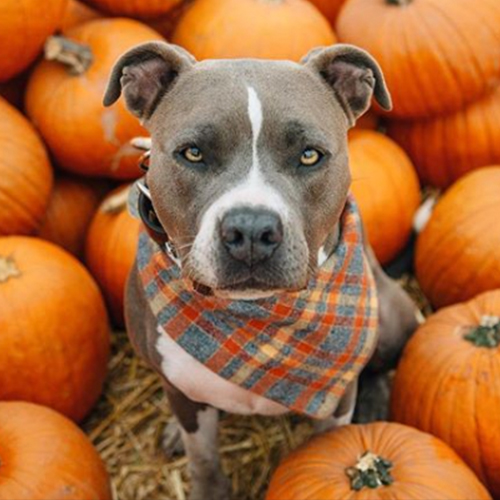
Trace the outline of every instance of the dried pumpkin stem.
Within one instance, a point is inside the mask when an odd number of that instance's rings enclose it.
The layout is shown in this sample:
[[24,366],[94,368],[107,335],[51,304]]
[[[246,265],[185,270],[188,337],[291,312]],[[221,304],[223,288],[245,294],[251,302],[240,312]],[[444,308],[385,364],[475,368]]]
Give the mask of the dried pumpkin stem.
[[389,486],[395,481],[390,474],[393,464],[389,461],[369,451],[360,456],[356,465],[348,468],[344,471],[351,481],[351,489],[355,491],[359,491],[366,487],[370,489],[376,489],[383,486]]
[[405,6],[409,5],[412,1],[413,0],[386,0],[387,4],[392,5],[401,6]]
[[4,283],[13,278],[19,277],[21,276],[21,272],[17,266],[15,260],[11,257],[6,257],[0,256],[0,283]]
[[70,39],[63,36],[50,36],[45,43],[44,51],[45,59],[49,60],[53,60],[65,65],[68,69],[69,73],[73,75],[80,75],[86,72],[93,62],[93,55],[90,47]]
[[480,325],[476,327],[472,327],[468,333],[464,335],[464,339],[479,347],[492,348],[497,348],[500,344],[500,317],[494,316],[488,316],[484,315],[481,319]]

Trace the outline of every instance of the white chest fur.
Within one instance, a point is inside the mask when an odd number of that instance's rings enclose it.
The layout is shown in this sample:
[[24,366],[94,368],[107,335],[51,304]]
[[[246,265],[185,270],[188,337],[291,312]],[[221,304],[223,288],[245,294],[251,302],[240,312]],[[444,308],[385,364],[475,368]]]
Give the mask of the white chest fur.
[[170,382],[193,401],[208,404],[216,408],[232,413],[242,414],[277,415],[285,413],[289,410],[281,405],[263,397],[252,393],[228,381],[217,375],[182,349],[162,328],[158,327],[157,349],[163,359],[161,364],[163,373]]

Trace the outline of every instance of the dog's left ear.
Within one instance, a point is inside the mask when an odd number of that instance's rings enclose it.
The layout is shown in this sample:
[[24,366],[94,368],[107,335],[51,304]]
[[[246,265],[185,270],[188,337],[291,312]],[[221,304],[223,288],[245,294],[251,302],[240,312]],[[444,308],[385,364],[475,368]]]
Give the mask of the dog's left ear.
[[373,57],[367,52],[354,46],[345,44],[338,44],[327,48],[314,49],[301,61],[305,66],[320,75],[333,90],[347,117],[351,127],[355,125],[356,120],[369,109],[373,96],[383,109],[388,110],[392,108],[391,98],[380,67]]

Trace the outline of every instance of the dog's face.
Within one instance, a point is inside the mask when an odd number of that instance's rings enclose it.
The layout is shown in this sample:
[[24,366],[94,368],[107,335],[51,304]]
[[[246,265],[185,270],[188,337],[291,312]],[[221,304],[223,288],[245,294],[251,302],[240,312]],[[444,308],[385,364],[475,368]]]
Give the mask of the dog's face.
[[106,105],[114,102],[123,90],[129,109],[144,122],[153,137],[148,181],[155,210],[181,258],[184,276],[221,294],[248,298],[282,290],[297,290],[304,288],[326,251],[327,240],[332,239],[350,186],[347,150],[347,130],[369,106],[373,93],[384,108],[390,107],[390,100],[379,68],[368,54],[352,47],[341,45],[311,53],[302,64],[280,61],[237,60],[196,62],[179,47],[152,42],[133,49],[119,60],[112,75],[105,99]]

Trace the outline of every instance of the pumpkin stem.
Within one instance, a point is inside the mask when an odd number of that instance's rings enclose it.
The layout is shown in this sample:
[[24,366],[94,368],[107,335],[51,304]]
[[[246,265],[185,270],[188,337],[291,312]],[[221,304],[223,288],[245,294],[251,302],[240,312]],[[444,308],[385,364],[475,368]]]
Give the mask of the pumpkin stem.
[[411,0],[386,0],[387,4],[391,5],[400,6],[407,6],[413,1]]
[[355,491],[359,491],[366,487],[372,489],[390,485],[395,481],[390,474],[393,464],[389,461],[370,452],[371,451],[367,451],[359,457],[357,464],[353,467],[349,467],[345,471],[351,482],[351,489]]
[[472,327],[470,331],[464,336],[464,339],[479,347],[492,348],[497,348],[500,344],[500,317],[496,316],[488,316],[484,315],[481,319],[480,325],[476,327]]
[[47,60],[54,60],[65,65],[68,69],[69,73],[76,76],[85,73],[91,65],[93,61],[93,55],[89,46],[80,43],[62,36],[52,36],[47,39],[44,48],[44,55]]
[[14,259],[11,257],[4,257],[0,256],[0,283],[6,283],[9,279],[21,276],[21,272],[17,266]]

